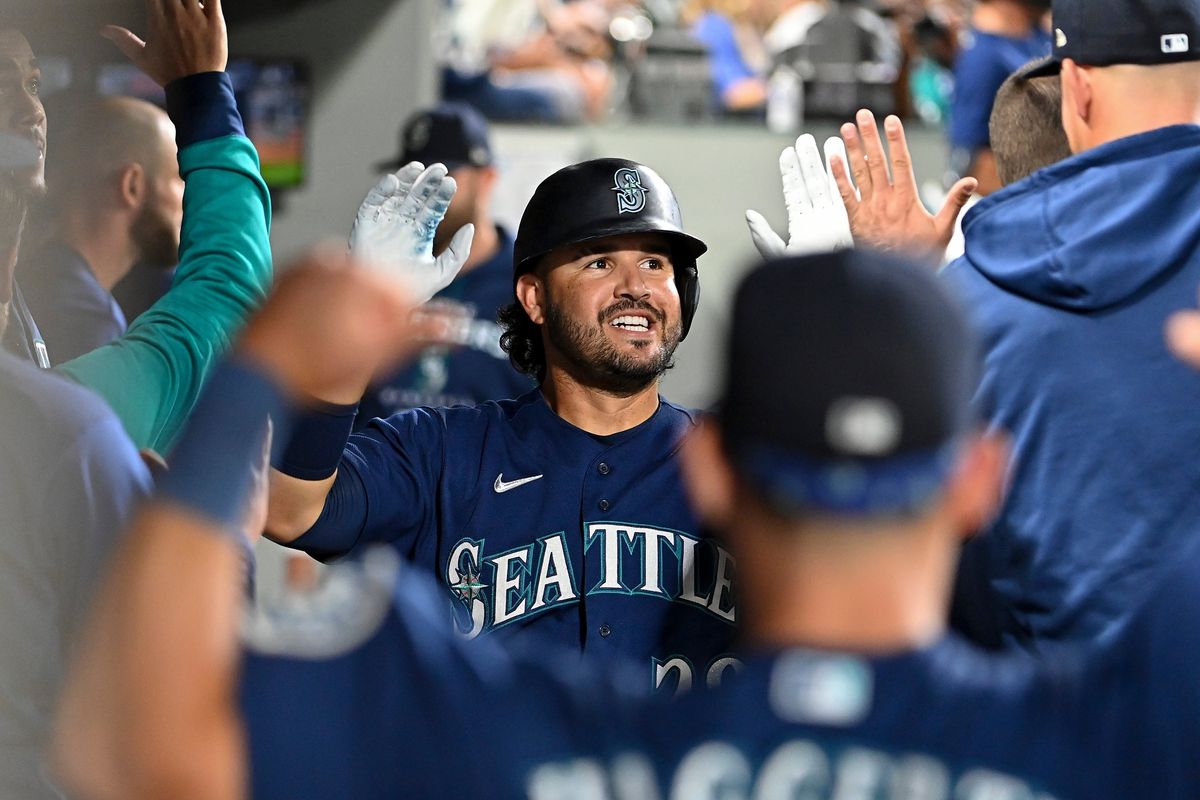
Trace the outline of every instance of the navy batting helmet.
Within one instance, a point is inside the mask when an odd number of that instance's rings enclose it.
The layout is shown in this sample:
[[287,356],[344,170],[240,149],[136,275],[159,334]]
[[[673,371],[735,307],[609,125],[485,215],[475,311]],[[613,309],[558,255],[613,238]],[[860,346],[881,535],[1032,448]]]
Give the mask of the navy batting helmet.
[[635,233],[655,233],[665,235],[672,244],[672,258],[681,304],[682,335],[686,336],[699,301],[697,258],[708,250],[704,242],[683,232],[680,210],[674,194],[666,182],[650,168],[626,159],[602,158],[568,166],[552,174],[539,185],[522,216],[514,246],[514,280],[535,267],[540,257],[559,247],[611,236]]

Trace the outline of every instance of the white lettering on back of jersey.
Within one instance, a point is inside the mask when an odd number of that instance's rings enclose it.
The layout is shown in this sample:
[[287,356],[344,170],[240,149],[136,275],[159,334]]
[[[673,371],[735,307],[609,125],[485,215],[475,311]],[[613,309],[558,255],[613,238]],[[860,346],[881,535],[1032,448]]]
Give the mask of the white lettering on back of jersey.
[[[969,770],[955,779],[950,769],[938,759],[921,753],[892,754],[878,749],[853,746],[828,748],[815,740],[799,739],[782,742],[756,766],[738,746],[724,741],[703,741],[684,754],[670,777],[669,800],[924,800],[1055,800],[1018,778],[982,768]],[[645,753],[621,753],[606,770],[612,781],[605,781],[605,766],[587,758],[535,767],[527,784],[530,798],[545,800],[570,797],[655,800],[659,797],[654,763]]]

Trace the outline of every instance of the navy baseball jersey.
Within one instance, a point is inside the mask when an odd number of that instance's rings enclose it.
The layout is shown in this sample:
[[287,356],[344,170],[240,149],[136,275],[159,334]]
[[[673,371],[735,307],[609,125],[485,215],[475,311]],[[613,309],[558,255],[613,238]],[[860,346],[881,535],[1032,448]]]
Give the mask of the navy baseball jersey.
[[1200,570],[1192,566],[1109,652],[1050,666],[1016,655],[989,655],[950,635],[921,649],[878,657],[800,649],[757,654],[714,691],[680,698],[643,697],[622,688],[630,683],[581,668],[572,673],[511,655],[492,641],[463,642],[438,621],[441,601],[411,569],[389,590],[378,562],[374,581],[346,580],[361,589],[353,600],[343,588],[319,615],[307,609],[296,633],[284,625],[249,625],[253,643],[244,665],[242,690],[255,797],[423,797],[638,798],[894,798],[908,800],[1046,800],[1074,798],[1196,798],[1200,793],[1200,692],[1191,661],[1200,641]]
[[507,231],[498,226],[499,250],[492,258],[462,275],[435,296],[432,302],[455,307],[463,316],[460,344],[454,345],[436,345],[424,349],[411,364],[372,388],[362,400],[356,424],[362,428],[374,417],[387,417],[410,408],[473,405],[489,400],[509,399],[525,394],[535,385],[532,379],[514,369],[499,343],[502,330],[497,320],[497,309],[514,301],[513,280],[513,239]]
[[704,535],[685,495],[676,454],[682,438],[695,422],[690,413],[663,400],[649,421],[612,436],[593,436],[560,419],[536,390],[517,399],[449,409],[418,409],[371,423],[364,431],[351,436],[323,512],[314,527],[291,544],[319,558],[337,558],[371,542],[389,542],[408,559],[435,573],[453,604],[458,631],[472,638],[491,631],[518,640],[534,629],[538,641],[582,652],[590,660],[633,659],[643,667],[647,684],[669,691],[716,683],[737,664],[727,651],[736,618],[732,560],[723,546]]

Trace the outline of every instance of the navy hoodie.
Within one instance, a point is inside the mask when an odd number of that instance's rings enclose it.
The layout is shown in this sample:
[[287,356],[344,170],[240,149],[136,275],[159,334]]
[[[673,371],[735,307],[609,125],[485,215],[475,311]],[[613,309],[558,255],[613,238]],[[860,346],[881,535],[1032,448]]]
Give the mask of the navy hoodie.
[[966,255],[948,267],[945,274],[959,290],[987,351],[979,400],[994,424],[1013,435],[1015,460],[1010,491],[997,523],[965,547],[954,611],[955,624],[970,637],[990,647],[1017,642],[1027,646],[1108,636],[1154,585],[1160,566],[1177,561],[1197,538],[1200,521],[1200,376],[1170,356],[1163,341],[1164,322],[1173,311],[1195,307],[1200,278],[1200,126],[1173,126],[1111,142],[1045,169],[983,200],[965,218]]

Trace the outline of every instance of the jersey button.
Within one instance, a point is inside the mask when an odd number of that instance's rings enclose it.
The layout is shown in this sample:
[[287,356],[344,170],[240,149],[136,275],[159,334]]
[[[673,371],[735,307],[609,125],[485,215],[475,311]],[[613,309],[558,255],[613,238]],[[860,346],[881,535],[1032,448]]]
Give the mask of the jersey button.
[[599,501],[598,505],[601,511],[608,511],[610,507],[609,501],[603,499]]
[[607,624],[602,624],[599,628],[599,633],[601,637],[606,638],[612,633],[612,628]]
[[607,463],[601,462],[598,466],[598,470],[601,475],[608,475],[610,471],[610,467]]

